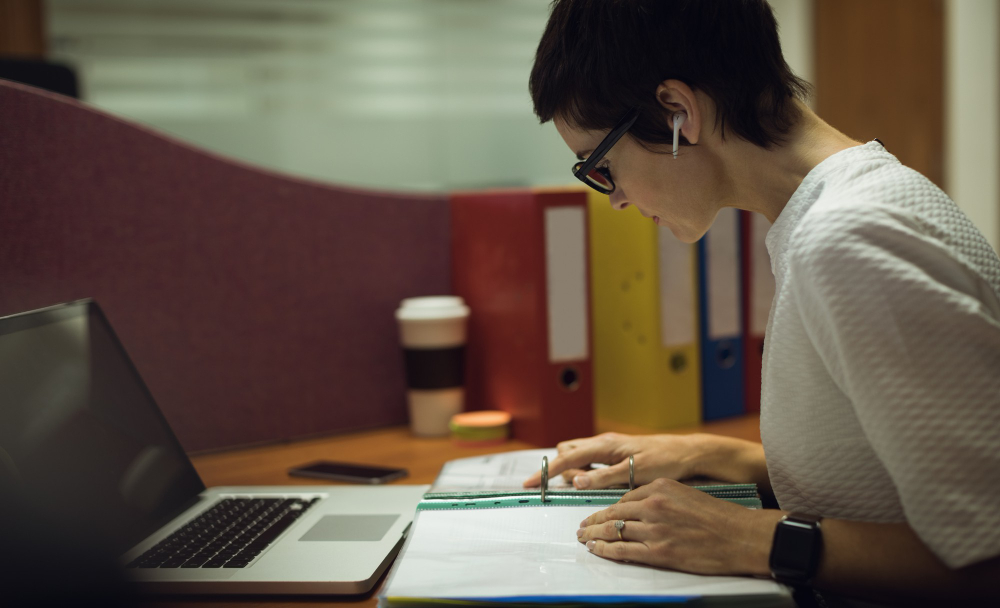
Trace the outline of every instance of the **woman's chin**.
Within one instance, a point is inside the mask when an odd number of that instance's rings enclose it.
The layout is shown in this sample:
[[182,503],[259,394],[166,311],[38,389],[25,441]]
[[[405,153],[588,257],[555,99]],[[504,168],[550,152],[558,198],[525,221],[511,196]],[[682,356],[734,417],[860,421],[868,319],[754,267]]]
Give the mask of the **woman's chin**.
[[675,225],[657,216],[656,219],[656,224],[661,228],[668,228],[675,238],[682,242],[690,244],[696,243],[703,235],[705,233],[699,234]]

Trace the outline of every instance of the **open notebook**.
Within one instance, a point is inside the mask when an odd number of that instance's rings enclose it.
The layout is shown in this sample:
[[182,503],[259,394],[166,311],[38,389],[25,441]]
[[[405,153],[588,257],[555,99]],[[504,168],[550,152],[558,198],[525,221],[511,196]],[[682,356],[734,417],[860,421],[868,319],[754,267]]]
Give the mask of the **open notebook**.
[[[555,450],[527,450],[448,462],[431,489],[421,501],[408,538],[378,599],[382,608],[404,608],[431,603],[491,603],[523,606],[591,603],[612,604],[681,603],[696,601],[699,605],[794,606],[789,589],[768,579],[695,575],[611,561],[591,554],[575,537],[581,519],[616,502],[626,490],[576,491],[559,477],[550,481],[544,505],[537,490],[522,490],[521,481],[539,468],[542,456],[555,457]],[[754,486],[716,484],[699,488],[753,508],[759,504]]]

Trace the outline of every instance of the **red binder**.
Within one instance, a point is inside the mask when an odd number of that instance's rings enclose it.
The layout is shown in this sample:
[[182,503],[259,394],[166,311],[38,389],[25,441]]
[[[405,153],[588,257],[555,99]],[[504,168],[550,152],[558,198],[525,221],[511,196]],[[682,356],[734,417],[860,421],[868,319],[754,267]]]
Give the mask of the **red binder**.
[[741,224],[743,251],[742,259],[743,269],[743,325],[745,329],[745,338],[744,342],[746,369],[746,412],[760,412],[762,358],[766,326],[775,290],[775,285],[765,241],[766,234],[771,225],[763,215],[741,210]]
[[471,309],[466,366],[466,409],[498,409],[511,413],[513,437],[540,446],[550,446],[560,441],[593,435],[593,392],[591,354],[586,193],[581,191],[506,190],[452,194],[451,198],[453,278],[455,293],[463,297]]

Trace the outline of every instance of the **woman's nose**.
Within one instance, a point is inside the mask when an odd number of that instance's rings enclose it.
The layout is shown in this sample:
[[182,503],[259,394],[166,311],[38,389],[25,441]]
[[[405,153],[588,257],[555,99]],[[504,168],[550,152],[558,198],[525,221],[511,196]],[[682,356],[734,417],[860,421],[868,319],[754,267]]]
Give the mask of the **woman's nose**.
[[610,202],[613,208],[614,209],[620,211],[625,209],[629,204],[624,194],[620,189],[616,189],[610,196]]

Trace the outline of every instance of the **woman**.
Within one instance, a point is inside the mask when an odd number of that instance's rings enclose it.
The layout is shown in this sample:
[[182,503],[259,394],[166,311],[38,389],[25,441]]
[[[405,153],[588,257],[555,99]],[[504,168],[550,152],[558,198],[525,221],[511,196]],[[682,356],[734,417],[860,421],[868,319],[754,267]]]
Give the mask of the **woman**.
[[[766,238],[777,285],[764,352],[760,445],[711,435],[635,437],[611,434],[563,443],[549,470],[571,478],[577,488],[600,488],[627,480],[627,457],[635,454],[636,478],[645,485],[582,522],[577,536],[593,553],[607,558],[705,574],[770,575],[789,583],[877,601],[937,601],[948,605],[1000,596],[1000,359],[1000,261],[984,238],[950,199],[927,179],[901,164],[877,141],[858,143],[828,125],[801,102],[808,88],[783,62],[772,9],[762,0],[557,0],[538,49],[529,85],[540,121],[551,121],[579,161],[573,172],[622,210],[630,205],[686,243],[700,239],[722,207],[735,207],[763,214],[774,224]],[[781,510],[748,510],[710,497],[675,481],[695,475],[755,484],[776,497]],[[587,471],[591,462],[613,465]],[[524,484],[538,485],[538,474]]]

